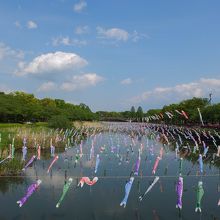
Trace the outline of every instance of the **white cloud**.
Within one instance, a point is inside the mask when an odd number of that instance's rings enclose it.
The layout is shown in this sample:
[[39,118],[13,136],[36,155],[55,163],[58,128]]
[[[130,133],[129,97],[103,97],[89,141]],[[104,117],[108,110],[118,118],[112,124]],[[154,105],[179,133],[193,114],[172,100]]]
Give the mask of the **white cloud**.
[[61,85],[61,89],[67,91],[72,91],[84,89],[88,87],[94,86],[100,82],[104,80],[104,78],[100,76],[95,73],[86,73],[88,74],[78,75],[73,76],[71,81],[65,82]]
[[75,4],[73,8],[74,11],[79,13],[80,12],[87,6],[87,3],[85,1],[81,0],[81,1]]
[[30,29],[36,29],[38,27],[36,23],[33,21],[31,20],[27,22],[27,28]]
[[132,83],[133,82],[131,78],[128,78],[121,81],[122,86],[123,85],[128,85]]
[[127,41],[129,38],[129,33],[125,30],[119,28],[115,28],[105,29],[101,27],[97,27],[96,29],[99,36],[99,37],[103,38],[110,39],[118,41]]
[[38,89],[37,91],[40,92],[46,92],[54,90],[58,87],[57,86],[54,82],[48,81],[50,82],[46,82],[41,85]]
[[89,27],[87,26],[78,26],[76,27],[74,32],[79,35],[85,34],[89,33]]
[[214,92],[216,96],[220,97],[220,79],[210,78],[202,78],[196,82],[192,82],[184,84],[179,84],[172,87],[158,87],[152,90],[144,92],[141,94],[137,96],[130,99],[131,103],[139,103],[149,101],[149,102],[154,101],[161,102],[165,101],[166,102],[170,101],[171,102],[181,101],[181,100],[190,98],[195,97],[208,97],[209,92]]
[[15,21],[14,24],[17,28],[22,28],[22,27],[19,21]]
[[88,63],[86,60],[82,58],[78,55],[74,53],[64,53],[66,52],[56,51],[58,52],[43,54],[39,56],[38,56],[28,63],[20,62],[18,65],[18,70],[14,71],[17,76],[21,76],[29,74],[36,75],[40,75],[49,73],[50,74],[54,74],[58,72],[62,72],[67,70],[71,70],[72,71],[79,68],[86,66]]
[[133,42],[139,42],[137,41],[141,40],[145,38],[149,38],[147,39],[151,38],[146,34],[143,34],[139,33],[135,30],[130,36]]
[[132,34],[130,31],[130,33],[126,30],[119,28],[114,28],[106,29],[98,26],[96,29],[97,31],[98,37],[104,39],[113,40],[117,42],[120,41],[126,42],[126,41],[130,40],[136,43],[137,42],[142,39],[147,38],[149,38],[149,36],[145,34],[141,34],[134,30]]
[[22,59],[24,56],[24,52],[21,50],[17,50],[11,49],[8,45],[7,47],[4,43],[0,42],[0,60],[1,60],[7,57],[11,57],[17,59]]
[[87,45],[87,41],[83,40],[75,39],[71,39],[68,37],[56,37],[58,38],[53,38],[52,41],[52,45],[55,46],[63,45],[66,46],[85,46]]

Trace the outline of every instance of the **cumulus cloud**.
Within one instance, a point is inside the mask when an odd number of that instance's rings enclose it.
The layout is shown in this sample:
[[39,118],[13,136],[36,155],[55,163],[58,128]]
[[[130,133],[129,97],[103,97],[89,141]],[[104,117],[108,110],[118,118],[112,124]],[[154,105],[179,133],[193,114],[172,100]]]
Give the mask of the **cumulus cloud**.
[[77,34],[80,35],[89,33],[89,27],[87,26],[77,26],[74,31],[76,35]]
[[108,39],[112,39],[118,41],[127,41],[129,37],[129,33],[125,30],[119,28],[115,28],[105,29],[101,27],[97,27],[96,29],[99,36],[99,37]]
[[123,85],[128,85],[132,83],[132,79],[130,78],[128,78],[121,81],[122,86]]
[[67,82],[65,82],[61,85],[61,89],[67,91],[72,91],[84,89],[88,87],[95,86],[100,82],[104,80],[104,78],[100,76],[95,73],[86,73],[88,74],[78,75],[73,76],[71,80]]
[[37,22],[35,22],[31,20],[27,22],[27,28],[30,29],[36,29],[38,27],[36,23]]
[[56,37],[58,38],[53,38],[52,41],[52,45],[55,46],[63,45],[66,46],[85,46],[87,45],[87,41],[86,40],[72,39],[68,37]]
[[41,85],[38,89],[37,91],[40,92],[46,92],[55,90],[57,87],[57,86],[54,82],[48,81],[50,82],[46,82]]
[[81,1],[75,4],[73,8],[74,11],[79,13],[80,12],[85,8],[86,8],[87,4],[85,1],[81,0]]
[[72,71],[79,68],[86,66],[88,63],[85,59],[82,58],[78,55],[74,53],[69,53],[58,51],[57,52],[44,54],[38,56],[28,63],[21,62],[18,64],[18,68],[15,72],[15,75],[20,76],[22,76],[30,74],[35,75],[50,74],[54,74],[58,72],[62,72],[67,70],[71,70]]
[[17,59],[22,59],[24,56],[24,52],[21,50],[15,50],[4,44],[5,43],[0,42],[0,60],[5,59],[3,58],[9,57]]
[[148,101],[152,101],[163,102],[163,101],[168,102],[168,101],[173,102],[180,101],[184,99],[195,97],[207,97],[210,91],[215,92],[215,96],[220,96],[220,79],[210,78],[202,78],[196,82],[192,82],[184,84],[179,84],[172,87],[158,87],[152,90],[143,92],[143,93],[137,96],[130,99],[131,103],[139,103]]
[[98,37],[102,39],[106,39],[115,41],[119,42],[117,41],[128,42],[126,41],[130,40],[134,42],[137,42],[142,39],[145,38],[149,38],[148,35],[138,33],[135,29],[135,31],[129,33],[128,31],[120,28],[111,28],[107,29],[98,26],[96,29],[97,31]]

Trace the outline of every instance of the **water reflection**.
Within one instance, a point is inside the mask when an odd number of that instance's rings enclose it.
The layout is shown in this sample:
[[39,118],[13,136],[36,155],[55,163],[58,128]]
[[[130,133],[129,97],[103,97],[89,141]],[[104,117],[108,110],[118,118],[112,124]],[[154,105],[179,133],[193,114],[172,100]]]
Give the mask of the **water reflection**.
[[[24,177],[12,178],[0,178],[0,200],[1,206],[0,219],[80,219],[84,220],[93,219],[97,220],[110,219],[134,219],[138,220],[143,219],[153,219],[157,220],[170,219],[219,219],[220,213],[217,203],[220,196],[220,169],[217,157],[213,159],[211,152],[204,160],[204,175],[196,174],[199,170],[198,155],[193,154],[189,149],[182,149],[176,157],[175,146],[168,146],[156,143],[144,136],[135,140],[130,138],[127,134],[113,132],[115,133],[104,133],[96,138],[94,145],[94,153],[95,157],[90,158],[92,143],[93,138],[88,138],[82,145],[83,156],[75,160],[80,151],[80,145],[62,152],[57,148],[56,153],[59,151],[59,159],[53,166],[47,175],[47,170],[52,160],[50,151],[41,151],[41,160],[36,160],[31,167],[26,170]],[[135,176],[133,187],[131,189],[126,208],[119,207],[124,195],[124,187],[129,178],[134,175],[134,170],[138,155],[138,149],[141,144],[143,145],[139,172],[139,176]],[[183,158],[181,172],[184,179],[183,194],[183,209],[179,210],[175,208],[177,196],[175,191],[179,173],[179,157]],[[38,191],[33,194],[22,208],[17,207],[16,202],[25,192],[28,186],[38,179],[42,179],[42,183]],[[163,159],[159,162],[156,173],[160,178],[158,182],[140,203],[138,197],[151,185],[154,178],[152,172],[155,161],[163,145],[164,151]],[[94,172],[96,164],[96,155],[100,154],[100,160],[96,175],[100,178],[95,185],[90,187],[86,185],[82,188],[77,188],[79,181],[82,176],[94,177]],[[201,178],[204,184],[205,195],[202,201],[202,214],[195,213],[196,201],[196,188]],[[69,178],[73,178],[72,184],[59,209],[55,207],[63,191],[63,185]],[[34,153],[29,150],[27,157],[30,158]],[[16,156],[22,158],[22,155],[17,153]]]

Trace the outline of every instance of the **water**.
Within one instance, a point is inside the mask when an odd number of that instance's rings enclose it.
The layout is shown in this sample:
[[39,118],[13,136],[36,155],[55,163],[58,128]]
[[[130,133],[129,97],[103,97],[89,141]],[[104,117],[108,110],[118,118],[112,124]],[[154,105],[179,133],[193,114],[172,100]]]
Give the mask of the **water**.
[[[52,160],[49,156],[49,152],[42,152],[42,159],[35,162],[33,166],[28,168],[24,177],[0,177],[0,220],[10,219],[15,220],[33,219],[40,220],[72,219],[79,220],[99,220],[118,219],[131,220],[151,219],[155,220],[176,219],[187,219],[191,220],[202,219],[220,219],[220,209],[217,205],[220,195],[220,182],[219,169],[209,162],[204,164],[204,170],[206,174],[202,177],[197,175],[199,168],[198,162],[192,162],[192,158],[184,158],[183,163],[184,191],[183,194],[183,209],[180,211],[175,207],[177,198],[175,188],[178,175],[179,160],[175,158],[175,152],[170,150],[164,153],[163,159],[159,163],[156,175],[160,176],[160,179],[141,203],[137,198],[144,192],[154,179],[152,175],[152,169],[156,158],[162,145],[158,143],[154,146],[154,155],[150,156],[149,148],[153,143],[149,139],[147,147],[147,137],[143,137],[141,141],[136,141],[136,145],[134,148],[134,153],[129,152],[129,163],[126,162],[126,158],[127,150],[131,142],[129,137],[125,134],[113,133],[106,133],[98,135],[95,144],[95,157],[98,152],[100,155],[101,161],[96,176],[94,173],[95,159],[92,164],[89,160],[89,154],[92,141],[92,137],[85,140],[83,144],[83,156],[79,162],[75,165],[75,156],[79,146],[69,149],[65,152],[59,153],[59,159],[54,165],[50,174],[47,174],[47,169]],[[135,179],[131,189],[126,208],[120,207],[120,203],[124,197],[124,188],[136,161],[138,156],[138,149],[141,143],[143,143],[143,151],[141,155],[141,162],[139,174]],[[16,203],[26,192],[28,186],[38,179],[42,179],[42,183],[39,189],[35,191],[22,208],[19,208]],[[202,214],[195,213],[196,199],[196,188],[199,180],[203,181],[204,189],[205,193],[202,202]],[[59,209],[55,207],[62,193],[64,181],[70,177],[73,177],[73,183],[70,188]],[[98,182],[92,186],[85,185],[81,189],[76,187],[81,176],[87,176],[91,178],[95,176],[99,177]],[[102,153],[99,151],[101,146],[106,146],[106,151]],[[111,145],[117,148],[111,153]],[[120,158],[117,154],[121,155],[122,159],[120,164]],[[33,154],[29,152],[29,159]]]

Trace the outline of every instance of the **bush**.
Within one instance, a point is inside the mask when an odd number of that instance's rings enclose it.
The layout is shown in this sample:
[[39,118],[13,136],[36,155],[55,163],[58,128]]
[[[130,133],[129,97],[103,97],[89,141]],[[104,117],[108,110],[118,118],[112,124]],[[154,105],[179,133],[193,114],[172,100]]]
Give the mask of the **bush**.
[[56,116],[52,116],[51,118],[48,122],[48,126],[52,128],[56,128],[54,129],[58,128],[63,129],[61,128],[65,129],[70,128],[72,127],[72,123],[71,122],[66,116],[62,115],[54,115]]

